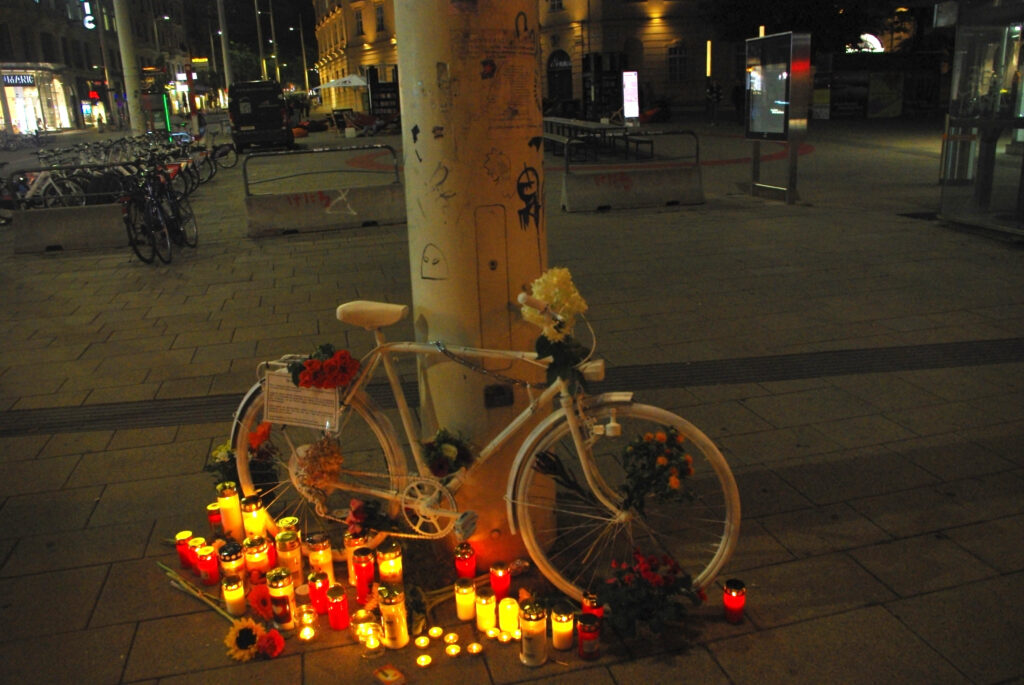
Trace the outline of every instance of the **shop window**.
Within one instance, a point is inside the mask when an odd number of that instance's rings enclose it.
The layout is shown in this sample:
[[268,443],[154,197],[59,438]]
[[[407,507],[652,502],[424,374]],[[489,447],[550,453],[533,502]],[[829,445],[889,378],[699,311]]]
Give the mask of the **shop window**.
[[8,25],[5,23],[0,25],[0,59],[14,61],[14,52],[13,45],[11,41],[10,33]]
[[686,80],[687,66],[687,54],[685,46],[681,43],[676,43],[668,47],[667,55],[668,65],[668,78],[670,83],[680,83]]

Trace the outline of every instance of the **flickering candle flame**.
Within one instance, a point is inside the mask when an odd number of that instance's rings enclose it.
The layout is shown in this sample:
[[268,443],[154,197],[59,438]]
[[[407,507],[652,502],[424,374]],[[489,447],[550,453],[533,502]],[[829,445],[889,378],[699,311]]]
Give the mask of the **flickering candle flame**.
[[430,665],[433,659],[427,654],[422,654],[417,657],[416,661],[417,665],[424,668]]
[[428,635],[433,638],[437,638],[443,636],[443,628],[439,626],[432,626],[428,631]]
[[459,634],[452,632],[444,635],[443,641],[447,644],[453,644],[459,642]]
[[500,631],[497,637],[498,641],[502,643],[509,643],[512,639],[512,633],[507,631]]
[[415,646],[421,649],[424,649],[428,647],[430,643],[429,637],[425,636],[418,636],[414,641]]
[[467,645],[466,651],[470,654],[474,655],[479,654],[483,651],[483,645],[477,642],[474,642]]
[[450,644],[446,646],[445,651],[446,655],[450,657],[455,657],[459,655],[461,651],[461,647],[457,644]]

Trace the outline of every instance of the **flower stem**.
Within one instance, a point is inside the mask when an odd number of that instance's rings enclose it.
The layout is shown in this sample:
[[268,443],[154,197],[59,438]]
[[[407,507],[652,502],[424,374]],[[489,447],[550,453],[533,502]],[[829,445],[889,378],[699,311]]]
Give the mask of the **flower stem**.
[[206,604],[231,623],[236,620],[222,608],[220,606],[218,602],[212,599],[203,591],[194,585],[171,568],[160,562],[156,562],[157,564],[171,580],[171,586],[201,601]]

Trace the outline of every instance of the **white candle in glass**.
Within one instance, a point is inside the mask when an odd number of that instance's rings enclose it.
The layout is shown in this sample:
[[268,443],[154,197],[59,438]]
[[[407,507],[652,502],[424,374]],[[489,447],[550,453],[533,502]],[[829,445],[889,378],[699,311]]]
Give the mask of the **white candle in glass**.
[[474,584],[471,579],[462,578],[455,582],[455,600],[458,619],[462,621],[469,621],[473,620],[476,614],[476,593]]

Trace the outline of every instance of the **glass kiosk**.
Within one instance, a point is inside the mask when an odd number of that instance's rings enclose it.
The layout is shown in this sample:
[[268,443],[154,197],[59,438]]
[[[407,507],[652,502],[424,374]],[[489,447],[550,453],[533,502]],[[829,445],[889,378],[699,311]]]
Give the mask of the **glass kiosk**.
[[1024,2],[1017,0],[1011,2],[987,2],[961,6],[950,89],[951,97],[940,163],[941,219],[1024,235],[1024,117],[1022,113],[1021,75],[1023,55],[1022,28],[1024,21]]

